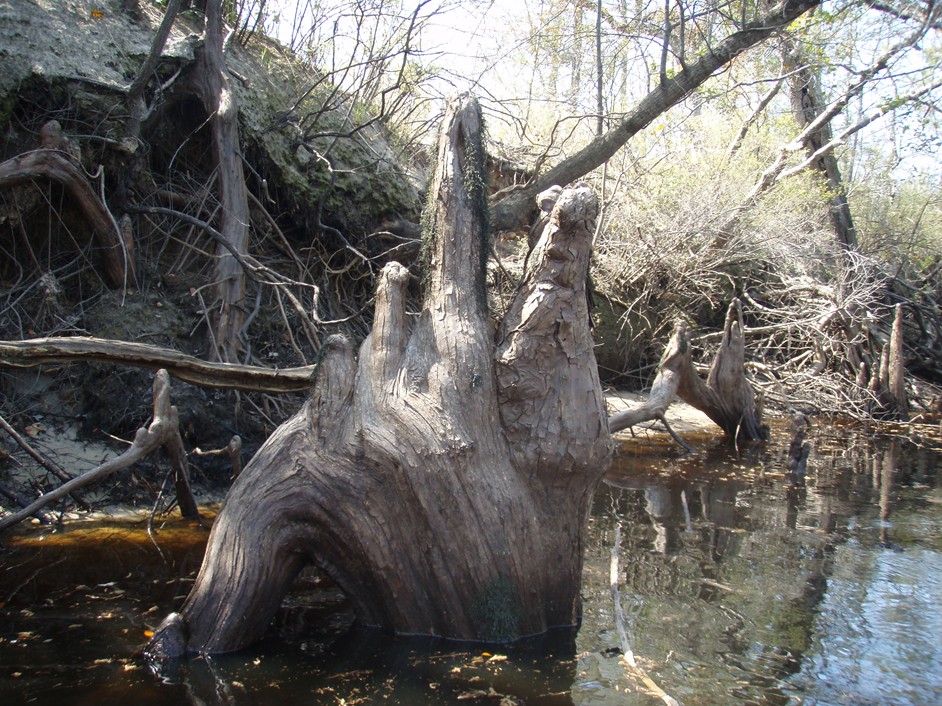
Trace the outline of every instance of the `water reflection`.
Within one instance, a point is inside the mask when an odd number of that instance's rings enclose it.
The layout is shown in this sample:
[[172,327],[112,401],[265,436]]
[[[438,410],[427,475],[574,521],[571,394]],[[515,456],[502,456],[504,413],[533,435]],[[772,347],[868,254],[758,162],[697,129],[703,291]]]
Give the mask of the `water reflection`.
[[[900,576],[910,588],[911,601],[934,616],[929,622],[938,625],[940,512],[924,499],[935,491],[937,455],[924,449],[903,449],[899,440],[868,440],[862,436],[838,437],[827,434],[814,436],[806,474],[795,473],[783,445],[755,446],[738,458],[714,446],[701,456],[653,464],[650,457],[623,456],[597,497],[593,516],[595,545],[589,548],[587,582],[595,607],[580,634],[581,649],[600,639],[611,641],[611,612],[604,604],[606,562],[615,524],[624,527],[621,587],[627,598],[635,651],[648,658],[651,675],[670,693],[687,703],[932,703],[942,696],[942,647],[923,630],[919,656],[899,653],[916,612],[901,610]],[[855,569],[853,585],[871,597],[878,595],[880,621],[874,620],[873,605],[840,603],[857,630],[841,630],[821,619],[831,609],[835,573],[849,561]],[[921,541],[912,538],[914,505],[919,504],[929,512],[917,522],[934,545],[929,558]],[[594,678],[602,671],[603,660],[590,656],[584,669]],[[860,661],[866,656],[867,669],[843,671],[845,659]],[[913,675],[905,665],[936,665],[928,674]],[[859,626],[887,622],[862,641]],[[616,671],[604,688],[617,688],[623,679]],[[887,604],[895,601],[894,623],[888,624]],[[844,643],[838,651],[831,647],[836,638]],[[935,595],[935,607],[921,595]],[[634,684],[621,687],[639,693]],[[881,684],[876,693],[866,685]]]
[[[666,691],[686,704],[924,704],[942,702],[942,492],[938,483],[939,454],[897,439],[875,439],[864,433],[815,428],[800,441],[809,446],[804,474],[792,462],[791,431],[781,430],[779,440],[738,450],[700,439],[700,453],[680,458],[674,444],[626,444],[594,501],[586,550],[582,628],[498,648],[348,629],[352,618],[345,597],[316,571],[303,574],[265,642],[241,654],[185,660],[152,673],[135,654],[151,627],[187,593],[206,539],[196,528],[171,523],[160,533],[161,553],[139,529],[110,525],[23,537],[0,562],[0,703],[79,704],[321,704],[602,705],[659,703],[625,667],[615,624],[614,595],[619,597],[625,628],[639,666]],[[614,594],[609,576],[616,564]],[[613,558],[616,528],[621,538]]]

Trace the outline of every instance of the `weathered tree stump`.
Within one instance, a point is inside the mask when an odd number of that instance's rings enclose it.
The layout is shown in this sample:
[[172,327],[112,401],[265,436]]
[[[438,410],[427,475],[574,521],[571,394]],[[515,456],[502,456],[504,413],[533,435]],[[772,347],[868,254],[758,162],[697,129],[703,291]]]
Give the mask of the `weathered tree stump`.
[[610,431],[614,433],[648,420],[659,419],[666,424],[664,413],[677,396],[705,414],[730,437],[739,440],[758,440],[766,437],[756,393],[746,376],[744,367],[745,349],[741,302],[734,298],[728,309],[722,338],[706,381],[700,378],[693,364],[687,326],[684,322],[678,322],[661,358],[658,371],[648,398],[644,403],[613,415],[609,420]]
[[330,574],[350,598],[359,622],[402,632],[494,641],[507,640],[578,622],[584,528],[592,492],[608,466],[613,446],[594,358],[584,285],[598,201],[587,187],[564,191],[535,250],[532,268],[498,332],[496,348],[486,308],[484,276],[488,223],[481,116],[476,102],[466,96],[451,102],[444,121],[425,219],[427,270],[423,307],[416,317],[406,312],[407,269],[393,262],[385,267],[379,279],[373,330],[356,357],[351,342],[339,336],[328,339],[311,398],[298,414],[278,429],[238,477],[213,528],[200,574],[180,613],[169,616],[157,631],[147,650],[159,657],[182,651],[221,652],[241,648],[261,637],[294,576],[311,562]]
[[901,305],[896,304],[893,323],[889,341],[883,346],[878,366],[874,367],[869,383],[869,392],[868,409],[870,414],[878,419],[900,421],[907,421],[909,413],[904,360],[903,314]]

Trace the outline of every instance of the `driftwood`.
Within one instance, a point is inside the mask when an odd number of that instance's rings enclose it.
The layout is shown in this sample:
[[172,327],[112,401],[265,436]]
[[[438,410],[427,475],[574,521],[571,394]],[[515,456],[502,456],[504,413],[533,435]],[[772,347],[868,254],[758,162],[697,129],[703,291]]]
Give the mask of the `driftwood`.
[[153,419],[149,426],[138,430],[130,447],[118,456],[44,494],[22,510],[0,519],[0,531],[29,517],[45,506],[89,484],[130,466],[161,446],[167,447],[174,469],[178,503],[184,516],[194,518],[199,517],[189,486],[189,476],[179,430],[179,420],[176,408],[170,404],[170,378],[166,371],[160,370],[156,375],[153,388],[154,406]]
[[317,365],[282,369],[271,369],[245,365],[207,362],[174,350],[140,343],[88,337],[53,337],[13,341],[0,341],[0,367],[28,368],[50,363],[77,362],[102,362],[154,369],[164,369],[177,379],[206,387],[228,388],[254,392],[283,393],[310,389]]
[[106,279],[114,286],[123,286],[133,284],[135,280],[133,260],[133,242],[126,240],[112,215],[92,187],[80,165],[66,148],[67,143],[56,120],[44,125],[41,134],[42,148],[19,155],[0,164],[0,188],[9,188],[40,178],[47,178],[64,186],[84,214],[101,249]]
[[170,615],[157,630],[146,652],[159,658],[187,651],[222,652],[242,648],[261,636],[295,575],[308,563],[321,567],[348,595],[359,622],[401,632],[495,641],[507,640],[578,622],[584,530],[590,498],[608,466],[612,448],[590,332],[584,284],[598,202],[588,188],[564,190],[534,252],[534,265],[498,331],[496,347],[486,308],[485,275],[488,222],[480,108],[466,96],[448,104],[426,214],[427,279],[420,313],[413,318],[406,308],[407,269],[396,263],[386,264],[379,277],[373,330],[355,358],[353,345],[341,335],[327,340],[312,397],[296,416],[279,427],[235,481],[212,530],[201,571],[180,612]]
[[745,376],[744,363],[745,354],[741,303],[735,298],[728,308],[722,339],[706,381],[702,380],[694,368],[690,347],[688,329],[685,323],[678,322],[660,362],[658,372],[647,400],[640,405],[613,415],[609,419],[609,428],[613,433],[646,421],[658,419],[666,424],[664,413],[677,396],[705,414],[729,436],[741,440],[755,440],[765,438],[766,433],[761,421],[761,408],[756,402],[756,393]]

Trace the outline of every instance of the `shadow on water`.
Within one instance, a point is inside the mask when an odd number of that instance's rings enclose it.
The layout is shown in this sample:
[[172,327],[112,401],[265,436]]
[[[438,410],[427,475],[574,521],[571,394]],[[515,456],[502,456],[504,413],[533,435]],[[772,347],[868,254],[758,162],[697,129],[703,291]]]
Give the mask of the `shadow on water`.
[[174,519],[158,533],[159,551],[137,520],[80,523],[62,532],[31,528],[9,539],[9,550],[0,556],[0,704],[387,704],[602,705],[659,703],[626,667],[616,629],[614,595],[618,595],[627,636],[639,667],[683,704],[928,704],[942,700],[942,493],[938,484],[939,453],[906,440],[873,438],[856,429],[815,429],[808,437],[813,446],[804,475],[787,472],[788,437],[784,432],[770,443],[736,450],[704,438],[699,453],[681,457],[675,444],[635,439],[624,444],[594,501],[586,547],[582,627],[510,645],[495,646],[393,636],[354,627],[345,596],[318,572],[301,575],[263,643],[237,654],[186,659],[155,671],[137,655],[148,633],[188,592],[205,547],[206,531]]

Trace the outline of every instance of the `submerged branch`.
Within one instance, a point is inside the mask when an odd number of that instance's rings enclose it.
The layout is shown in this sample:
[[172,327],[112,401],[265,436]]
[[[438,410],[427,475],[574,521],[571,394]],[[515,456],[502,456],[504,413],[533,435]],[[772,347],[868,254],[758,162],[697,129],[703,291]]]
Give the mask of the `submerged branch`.
[[615,529],[615,536],[611,552],[610,569],[610,584],[614,606],[615,625],[619,640],[619,646],[623,655],[623,662],[627,673],[633,679],[640,681],[650,693],[660,699],[668,706],[680,706],[680,702],[668,694],[637,664],[627,636],[619,586],[619,558],[621,539],[621,526],[619,522]]

